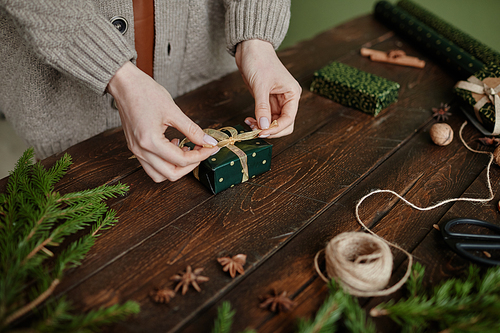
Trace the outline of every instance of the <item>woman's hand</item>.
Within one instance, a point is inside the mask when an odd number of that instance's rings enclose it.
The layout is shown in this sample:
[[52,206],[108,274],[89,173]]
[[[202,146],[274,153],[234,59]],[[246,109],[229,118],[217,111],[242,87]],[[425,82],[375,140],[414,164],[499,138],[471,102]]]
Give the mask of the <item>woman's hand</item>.
[[[279,137],[292,133],[294,128],[294,123],[298,108],[299,101],[302,89],[298,83],[279,60],[273,47],[269,42],[255,39],[241,42],[237,45],[235,57],[236,63],[247,86],[255,99],[255,118],[248,117],[245,121],[252,129],[259,128],[265,130],[261,132],[260,137],[268,137],[272,138]],[[278,126],[267,130],[273,120],[278,120]]]
[[[108,85],[108,91],[115,99],[120,115],[122,124],[129,148],[136,156],[146,172],[155,182],[161,182],[165,180],[175,181],[191,171],[202,161],[218,151],[217,142],[214,138],[204,133],[201,128],[186,116],[176,105],[168,92],[159,84],[130,62],[126,62],[116,73]],[[179,140],[175,139],[171,141],[164,137],[164,133],[168,126],[173,126],[198,146],[193,150],[189,150],[186,146],[182,149],[178,148]],[[215,146],[212,148],[201,148],[206,144]]]

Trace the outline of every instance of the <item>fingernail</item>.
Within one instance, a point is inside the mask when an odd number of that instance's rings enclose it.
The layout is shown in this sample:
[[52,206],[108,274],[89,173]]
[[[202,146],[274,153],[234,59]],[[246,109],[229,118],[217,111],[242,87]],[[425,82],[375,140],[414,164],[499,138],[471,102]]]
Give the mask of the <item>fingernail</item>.
[[259,135],[260,138],[266,138],[270,136],[271,135],[268,134],[264,135]]
[[245,123],[250,126],[251,125],[251,121],[247,119],[243,121],[245,122]]
[[218,150],[211,154],[211,156],[212,156],[216,154],[220,151],[220,147],[217,149]]
[[261,117],[259,120],[259,125],[261,129],[268,129],[270,125],[269,120],[265,117]]
[[216,146],[218,142],[217,141],[216,139],[207,134],[205,134],[204,137],[204,142],[213,146]]

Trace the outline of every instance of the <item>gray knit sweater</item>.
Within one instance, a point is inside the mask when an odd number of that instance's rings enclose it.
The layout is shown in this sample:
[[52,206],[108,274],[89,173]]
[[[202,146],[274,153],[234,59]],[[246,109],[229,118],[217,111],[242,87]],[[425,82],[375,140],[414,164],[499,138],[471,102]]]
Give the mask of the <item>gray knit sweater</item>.
[[[74,144],[120,124],[119,112],[112,107],[112,97],[104,92],[109,81],[117,70],[128,60],[135,61],[133,14],[132,0],[0,0],[0,94],[0,109],[29,146],[34,146],[38,159],[61,151]],[[290,13],[290,0],[155,0],[155,29],[154,78],[175,97],[235,70],[233,55],[237,44],[241,41],[256,38],[269,41],[277,48],[287,32]],[[109,21],[115,16],[122,16],[128,23],[128,30],[122,35]]]

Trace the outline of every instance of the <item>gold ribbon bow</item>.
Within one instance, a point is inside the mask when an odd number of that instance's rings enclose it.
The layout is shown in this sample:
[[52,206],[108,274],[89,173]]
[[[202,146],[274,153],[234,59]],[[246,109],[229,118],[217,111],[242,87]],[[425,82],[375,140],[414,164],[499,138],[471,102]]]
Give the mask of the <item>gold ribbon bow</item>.
[[[217,130],[213,129],[204,129],[203,131],[214,138],[218,141],[217,146],[221,148],[225,147],[231,150],[235,154],[237,155],[241,163],[243,176],[242,175],[242,182],[248,181],[249,177],[247,159],[247,154],[235,145],[236,142],[251,140],[257,138],[258,136],[263,130],[255,130],[248,132],[239,133],[235,128],[231,127],[224,127]],[[179,147],[181,148],[188,142],[190,142],[186,137],[180,142]],[[277,120],[274,120],[271,124],[269,128],[277,127],[278,125]],[[222,131],[224,130],[229,132],[230,136]],[[204,145],[204,147],[212,147],[214,146],[208,145]]]
[[[490,102],[493,104],[495,112],[495,124],[491,135],[500,135],[500,98],[499,94],[500,90],[500,78],[486,78],[482,81],[474,76],[470,76],[467,81],[461,81],[456,84],[455,87],[469,91],[473,93],[473,97],[476,101],[476,103],[473,107],[477,118],[482,123],[479,111],[486,103]],[[495,85],[494,89],[489,85]]]

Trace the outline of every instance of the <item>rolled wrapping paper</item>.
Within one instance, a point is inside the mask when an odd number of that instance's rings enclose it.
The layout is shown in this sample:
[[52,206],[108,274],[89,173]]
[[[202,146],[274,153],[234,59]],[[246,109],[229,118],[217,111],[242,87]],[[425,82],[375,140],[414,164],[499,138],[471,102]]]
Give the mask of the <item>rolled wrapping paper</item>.
[[457,28],[410,0],[402,0],[397,3],[397,6],[404,10],[449,40],[462,48],[472,56],[476,58],[485,64],[494,63],[500,66],[500,53],[494,50]]
[[431,57],[439,61],[455,74],[462,78],[467,78],[483,68],[484,64],[456,45],[452,42],[445,38],[404,10],[386,1],[379,1],[375,7],[375,17],[387,25],[395,31],[415,43],[421,50],[426,52]]

